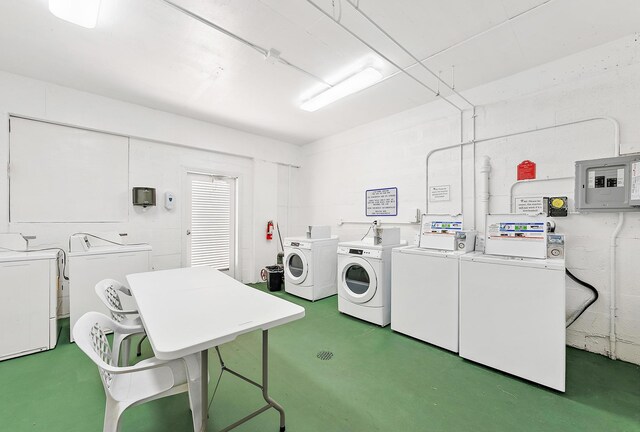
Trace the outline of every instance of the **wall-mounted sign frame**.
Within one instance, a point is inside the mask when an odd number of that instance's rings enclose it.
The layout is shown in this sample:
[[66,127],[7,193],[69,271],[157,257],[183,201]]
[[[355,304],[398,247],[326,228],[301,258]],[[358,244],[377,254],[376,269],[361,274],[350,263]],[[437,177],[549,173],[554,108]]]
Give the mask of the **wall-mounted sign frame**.
[[541,214],[545,213],[544,205],[545,197],[535,196],[520,196],[514,198],[514,202],[515,214],[523,214],[534,215]]
[[398,216],[398,191],[397,187],[390,187],[388,188],[370,189],[365,191],[365,212],[366,216]]
[[446,201],[450,201],[450,185],[441,185],[437,186],[433,186],[429,188],[429,201],[432,202]]

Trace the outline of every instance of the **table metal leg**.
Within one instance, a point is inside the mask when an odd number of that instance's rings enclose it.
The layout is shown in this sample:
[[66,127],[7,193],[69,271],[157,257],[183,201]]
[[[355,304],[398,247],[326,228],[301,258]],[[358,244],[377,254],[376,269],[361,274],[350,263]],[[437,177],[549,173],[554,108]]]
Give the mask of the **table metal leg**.
[[263,333],[262,362],[262,373],[263,377],[262,390],[263,397],[268,404],[279,412],[280,416],[280,432],[285,432],[285,415],[283,407],[271,398],[268,393],[269,370],[268,369],[268,330],[264,330]]
[[202,423],[201,432],[207,432],[208,414],[208,350],[203,350],[200,355],[201,359],[201,373],[200,377],[201,387],[201,396],[202,418]]
[[276,409],[280,415],[280,432],[285,432],[285,415],[283,407],[269,396],[268,391],[269,374],[268,365],[268,330],[264,330],[263,333],[262,360],[262,385],[228,368],[225,364],[218,349],[217,350],[223,374],[225,371],[230,373],[261,389],[263,397],[268,404],[248,415],[223,429],[219,432],[225,432],[229,431],[271,408]]

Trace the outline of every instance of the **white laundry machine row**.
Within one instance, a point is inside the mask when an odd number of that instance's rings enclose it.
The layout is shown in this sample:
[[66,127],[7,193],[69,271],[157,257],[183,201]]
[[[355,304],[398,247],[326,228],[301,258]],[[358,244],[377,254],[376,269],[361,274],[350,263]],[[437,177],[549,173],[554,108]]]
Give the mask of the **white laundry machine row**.
[[0,252],[1,299],[0,304],[0,326],[2,333],[0,340],[0,361],[37,352],[55,348],[57,341],[57,307],[58,285],[58,251],[10,252]]
[[388,240],[380,245],[374,245],[374,239],[367,239],[363,241],[338,243],[338,268],[337,272],[338,290],[338,308],[341,312],[383,327],[389,324],[391,320],[391,257],[392,249],[407,244],[400,241],[399,229],[385,229],[385,235]]
[[339,239],[335,237],[315,239],[303,237],[292,237],[284,239],[284,259],[285,291],[296,296],[313,301],[337,294],[336,279],[337,258],[336,251]]
[[[95,293],[95,285],[100,281],[108,278],[117,280],[126,285],[126,275],[134,273],[146,272],[151,270],[151,245],[145,244],[125,245],[117,233],[103,233],[97,235],[109,241],[82,234],[71,236],[70,241],[70,249],[68,266],[69,282],[70,328],[71,332],[70,339],[73,343],[72,329],[79,318],[87,312],[94,311],[110,316],[109,311]],[[129,305],[122,305],[127,309]]]
[[460,356],[560,391],[565,391],[565,355],[566,349],[564,236],[553,234],[554,242],[547,244],[546,218],[539,216],[509,215],[488,215],[487,220],[485,246],[492,254],[471,253],[460,257]]
[[474,250],[476,232],[463,230],[462,217],[452,217],[448,215],[422,215],[420,245],[393,249],[392,256],[391,311],[391,329],[454,352],[458,352],[459,312],[459,260],[462,255]]

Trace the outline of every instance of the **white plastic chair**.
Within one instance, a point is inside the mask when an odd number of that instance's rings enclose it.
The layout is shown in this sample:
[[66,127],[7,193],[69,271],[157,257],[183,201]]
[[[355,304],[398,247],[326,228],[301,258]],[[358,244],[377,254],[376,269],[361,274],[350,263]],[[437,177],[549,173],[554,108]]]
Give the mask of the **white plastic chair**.
[[77,321],[73,329],[73,335],[77,345],[98,367],[106,397],[106,405],[103,432],[120,432],[120,419],[124,411],[129,407],[164,397],[188,391],[194,427],[194,431],[199,432],[202,427],[201,409],[207,405],[200,399],[200,371],[198,355],[192,355],[180,360],[162,361],[154,357],[144,360],[133,366],[121,367],[115,366],[111,347],[105,333],[105,329],[111,329],[127,336],[138,329],[123,326],[103,314],[96,312],[88,312]]
[[[138,343],[137,348],[137,356],[141,356],[141,345],[146,336],[144,328],[137,309],[124,310],[120,296],[122,294],[131,297],[131,293],[129,289],[121,283],[112,279],[104,279],[96,284],[95,289],[97,295],[109,310],[113,320],[125,326],[139,329],[131,334],[142,334],[143,336]],[[113,356],[116,361],[116,365],[128,365],[129,361],[130,347],[131,342],[129,337],[118,333],[114,331],[114,345]],[[122,362],[120,363],[120,355],[122,355]]]

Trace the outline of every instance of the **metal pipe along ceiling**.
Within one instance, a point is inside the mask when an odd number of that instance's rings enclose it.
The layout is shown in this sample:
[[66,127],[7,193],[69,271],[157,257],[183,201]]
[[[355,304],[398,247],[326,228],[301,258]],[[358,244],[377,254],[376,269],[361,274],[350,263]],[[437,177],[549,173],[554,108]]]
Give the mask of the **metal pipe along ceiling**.
[[[605,120],[612,123],[614,131],[614,154],[620,155],[620,139],[619,124],[616,119],[606,116],[598,116],[562,123],[509,133],[497,136],[482,138],[478,139],[474,137],[472,141],[463,142],[433,149],[427,155],[425,159],[426,193],[425,212],[428,213],[429,199],[429,161],[433,154],[443,151],[469,145],[475,146],[477,144],[515,136],[568,126],[589,122]],[[475,148],[474,151],[474,158],[473,162],[475,167]]]
[[457,96],[465,102],[472,108],[476,106],[457,91],[437,74],[434,72],[394,38],[376,22],[357,5],[350,0],[346,1],[363,17],[371,24],[375,27],[404,52],[409,56],[420,66],[440,82],[443,84]]
[[320,12],[339,26],[344,30],[386,61],[391,64],[414,81],[429,91],[434,95],[441,98],[450,105],[457,109],[459,111],[463,111],[463,109],[445,97],[441,95],[434,89],[424,83],[388,57],[378,50],[355,33],[343,24],[334,18],[331,14],[327,12],[311,0],[307,0],[307,2]]
[[[249,41],[234,33],[183,7],[169,0],[159,0],[182,13],[235,40],[255,50],[266,58],[269,54],[269,50]],[[294,64],[279,55],[277,61],[298,71],[329,87],[333,86],[321,78]]]

